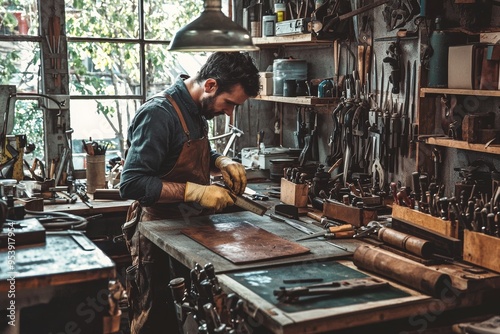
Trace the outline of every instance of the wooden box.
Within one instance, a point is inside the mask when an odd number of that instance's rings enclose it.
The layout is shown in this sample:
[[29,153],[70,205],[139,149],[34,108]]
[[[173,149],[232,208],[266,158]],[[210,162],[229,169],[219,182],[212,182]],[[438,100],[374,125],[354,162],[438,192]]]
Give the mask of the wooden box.
[[308,202],[308,194],[309,188],[307,184],[297,184],[287,180],[281,177],[281,184],[280,199],[283,203],[293,205],[297,207],[306,207]]
[[365,208],[359,208],[352,206],[339,203],[326,201],[323,205],[323,215],[330,219],[335,220],[339,220],[350,224],[356,227],[363,226],[369,222],[377,219],[377,210],[369,210]]
[[480,266],[500,273],[500,238],[468,230],[464,230],[463,256],[463,260]]
[[404,220],[426,228],[430,230],[444,235],[450,237],[454,238],[458,238],[458,222],[451,223],[451,221],[442,219],[404,206],[398,205],[392,205],[392,217],[398,219]]

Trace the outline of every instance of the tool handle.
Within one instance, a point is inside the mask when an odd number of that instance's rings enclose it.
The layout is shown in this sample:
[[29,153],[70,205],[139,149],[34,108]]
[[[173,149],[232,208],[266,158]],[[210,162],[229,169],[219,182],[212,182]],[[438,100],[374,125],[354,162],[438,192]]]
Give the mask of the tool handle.
[[342,224],[344,225],[336,226],[331,226],[327,228],[328,232],[338,234],[336,233],[348,231],[353,231],[354,229],[352,225],[348,224]]
[[332,233],[332,237],[336,239],[351,238],[355,235],[355,233],[354,229],[351,229],[353,230],[343,231]]

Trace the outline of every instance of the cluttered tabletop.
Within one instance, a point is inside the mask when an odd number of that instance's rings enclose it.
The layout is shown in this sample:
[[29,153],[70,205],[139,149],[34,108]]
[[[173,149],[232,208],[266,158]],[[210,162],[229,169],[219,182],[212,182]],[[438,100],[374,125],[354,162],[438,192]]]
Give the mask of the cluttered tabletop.
[[432,311],[438,302],[443,312],[488,304],[491,295],[497,295],[500,287],[500,275],[496,272],[462,260],[463,241],[450,235],[444,235],[405,220],[410,217],[414,223],[415,217],[398,208],[396,217],[391,215],[391,207],[399,205],[377,198],[366,198],[365,205],[338,202],[334,200],[325,200],[322,207],[301,204],[301,183],[294,183],[282,178],[280,183],[259,182],[250,183],[244,195],[245,199],[239,209],[201,217],[189,217],[189,227],[184,218],[145,222],[139,225],[139,230],[156,245],[189,268],[199,270],[203,264],[213,265],[220,285],[233,292],[244,301],[248,312],[260,319],[267,329],[274,333],[323,332],[373,324],[378,322],[406,318]]

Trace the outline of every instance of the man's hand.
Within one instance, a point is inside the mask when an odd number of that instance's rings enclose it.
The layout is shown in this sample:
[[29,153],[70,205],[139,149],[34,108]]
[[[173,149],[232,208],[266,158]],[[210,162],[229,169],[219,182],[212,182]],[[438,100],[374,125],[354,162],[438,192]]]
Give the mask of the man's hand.
[[244,166],[232,160],[230,157],[221,156],[216,159],[215,164],[220,170],[225,183],[235,194],[240,195],[244,192],[247,184],[246,172]]
[[203,207],[209,209],[215,209],[216,211],[220,211],[226,207],[234,204],[234,200],[228,190],[216,185],[208,185],[208,186],[196,184],[197,183],[187,182],[184,197],[185,202],[197,202]]

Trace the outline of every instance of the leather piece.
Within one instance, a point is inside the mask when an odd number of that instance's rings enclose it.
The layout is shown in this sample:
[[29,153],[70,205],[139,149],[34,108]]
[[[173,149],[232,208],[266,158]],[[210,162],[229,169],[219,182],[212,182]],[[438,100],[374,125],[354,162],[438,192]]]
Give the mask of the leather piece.
[[235,264],[239,264],[266,260],[308,253],[309,249],[297,243],[287,240],[247,222],[229,222],[227,223],[220,223],[183,229],[181,232],[204,246]]

